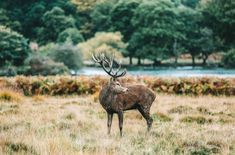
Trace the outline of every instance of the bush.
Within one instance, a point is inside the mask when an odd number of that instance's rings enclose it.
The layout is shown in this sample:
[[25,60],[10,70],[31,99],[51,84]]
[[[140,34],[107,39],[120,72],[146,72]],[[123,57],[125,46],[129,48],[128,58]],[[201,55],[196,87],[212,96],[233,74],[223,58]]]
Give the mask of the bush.
[[35,53],[34,53],[27,59],[25,63],[28,68],[26,72],[26,74],[33,75],[49,75],[64,74],[69,72],[68,68],[62,63],[59,63],[55,62],[49,58],[50,57],[45,56]]
[[7,66],[3,67],[1,73],[0,71],[0,76],[9,76],[7,77],[12,76],[16,76],[17,74],[17,69],[14,65],[13,67],[10,63],[10,65],[5,65]]
[[72,44],[72,43],[67,42],[61,45],[59,44],[56,44],[49,55],[54,61],[63,63],[70,69],[76,70],[82,67],[83,64],[82,55],[78,47]]
[[14,65],[18,66],[23,64],[24,60],[28,57],[29,51],[30,53],[28,42],[26,38],[25,38],[20,34],[6,27],[0,25],[0,66],[2,66],[6,65],[7,62],[9,62],[13,65]]
[[121,57],[122,55],[120,52],[124,53],[126,50],[127,43],[126,45],[122,40],[122,36],[120,32],[108,32],[110,33],[102,32],[98,32],[100,33],[96,33],[94,37],[80,44],[79,43],[79,48],[80,48],[85,60],[91,59],[91,53],[94,53],[105,52],[110,54],[111,53],[115,53],[116,58],[117,57]]
[[[18,88],[24,92],[24,94],[29,95],[39,94],[58,95],[85,94],[92,94],[97,95],[97,91],[98,93],[103,84],[109,82],[108,78],[103,78],[99,76],[90,77],[86,77],[80,76],[75,78],[73,77],[54,76],[52,77],[32,77],[30,78],[22,76],[23,77],[17,77],[10,80],[0,78],[0,82],[2,81],[3,84],[6,83],[11,87]],[[158,78],[143,77],[135,79],[132,77],[121,78],[121,83],[125,84],[137,83],[144,82],[150,88],[156,92],[170,94],[195,95],[220,95],[235,96],[235,82],[234,78],[225,79],[217,78],[197,78],[193,81],[189,78],[176,78],[169,80]],[[190,113],[191,109],[180,107],[169,112],[184,113],[183,109],[184,110],[188,110],[185,113]],[[185,89],[187,91],[181,91]]]
[[225,54],[222,60],[223,63],[225,67],[230,68],[235,68],[235,49],[232,49],[228,51],[229,52]]
[[69,28],[65,30],[60,33],[57,39],[57,41],[58,43],[71,42],[74,44],[77,44],[84,41],[84,39],[80,32],[75,28]]
[[0,101],[15,102],[13,101],[18,102],[22,101],[22,95],[20,93],[9,89],[10,90],[6,89],[2,89],[4,90],[0,90]]

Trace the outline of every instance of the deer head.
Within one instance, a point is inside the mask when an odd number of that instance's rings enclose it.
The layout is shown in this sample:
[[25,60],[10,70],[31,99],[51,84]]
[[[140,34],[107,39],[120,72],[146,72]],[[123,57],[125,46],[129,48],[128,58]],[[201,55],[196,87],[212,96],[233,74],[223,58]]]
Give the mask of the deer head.
[[[94,61],[94,62],[99,63],[105,72],[110,76],[111,76],[110,81],[108,87],[109,85],[109,90],[115,93],[116,94],[124,93],[128,91],[128,89],[122,86],[121,85],[117,78],[124,76],[126,74],[126,70],[125,68],[122,72],[120,69],[121,69],[121,64],[114,60],[114,56],[107,56],[103,53],[96,55],[93,52],[92,57]],[[116,70],[113,69],[114,65],[118,66]]]

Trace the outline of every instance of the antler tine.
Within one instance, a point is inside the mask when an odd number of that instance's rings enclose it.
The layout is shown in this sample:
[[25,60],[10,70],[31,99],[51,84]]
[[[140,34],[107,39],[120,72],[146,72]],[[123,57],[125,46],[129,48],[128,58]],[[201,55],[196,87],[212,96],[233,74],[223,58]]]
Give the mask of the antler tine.
[[124,76],[126,73],[127,72],[125,68],[124,70],[120,75],[116,75],[116,78]]
[[109,66],[109,72],[111,73],[113,69],[113,59],[114,61],[113,57],[109,57],[109,59],[105,54],[104,59],[104,60]]
[[124,76],[126,73],[126,69],[118,75],[118,73],[119,73],[121,68],[121,64],[117,62],[116,62],[118,66],[118,70],[117,68],[115,75],[116,78]]
[[93,58],[94,62],[99,63],[101,64],[102,60],[101,61],[101,56],[99,54],[98,58],[93,51],[92,56],[92,60]]
[[[117,73],[119,73],[121,68],[121,64],[114,60],[114,53],[113,56],[108,57],[106,54],[102,53],[97,56],[97,55],[94,54],[96,53],[92,53],[92,57],[94,61],[94,62],[99,63],[105,72],[112,77],[115,78],[121,77],[125,75],[126,73],[126,69],[122,72],[119,74]],[[113,65],[114,61],[118,66],[118,67],[114,72],[113,69]],[[107,64],[109,68],[108,69],[105,65]]]
[[107,60],[103,59],[105,60],[103,60],[101,65],[105,72],[112,77],[114,77],[114,75],[112,73],[112,68],[108,70],[105,66],[105,63],[108,63],[109,64]]

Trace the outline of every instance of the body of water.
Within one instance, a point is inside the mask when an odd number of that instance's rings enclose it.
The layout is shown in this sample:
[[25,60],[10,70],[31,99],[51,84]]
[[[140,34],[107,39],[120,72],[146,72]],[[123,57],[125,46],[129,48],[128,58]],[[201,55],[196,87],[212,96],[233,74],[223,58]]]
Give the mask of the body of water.
[[[170,77],[194,77],[207,76],[226,77],[235,77],[235,69],[214,68],[213,68],[193,67],[189,66],[187,67],[179,67],[175,68],[163,67],[149,68],[151,67],[139,67],[127,69],[127,74],[134,75],[149,75],[153,76]],[[76,72],[79,75],[106,75],[102,68],[90,67],[86,67]]]

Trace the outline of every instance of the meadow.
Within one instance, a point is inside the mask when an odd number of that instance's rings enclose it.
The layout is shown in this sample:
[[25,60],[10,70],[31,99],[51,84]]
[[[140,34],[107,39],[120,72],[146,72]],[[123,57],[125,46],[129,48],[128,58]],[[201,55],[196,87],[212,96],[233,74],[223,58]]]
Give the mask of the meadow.
[[[36,154],[45,155],[49,154],[54,155],[66,154],[70,155],[77,154],[156,154],[164,155],[179,154],[205,155],[210,154],[235,154],[235,96],[231,95],[227,96],[223,95],[181,95],[166,93],[157,93],[157,97],[151,109],[151,115],[154,120],[153,126],[150,133],[146,132],[147,127],[145,121],[138,111],[129,111],[124,113],[124,134],[122,138],[119,137],[119,133],[117,116],[115,114],[110,137],[107,135],[106,114],[97,100],[97,92],[69,95],[53,95],[43,94],[25,95],[24,91],[8,83],[8,88],[2,81],[0,92],[0,154]],[[15,78],[9,80],[15,82]]]

